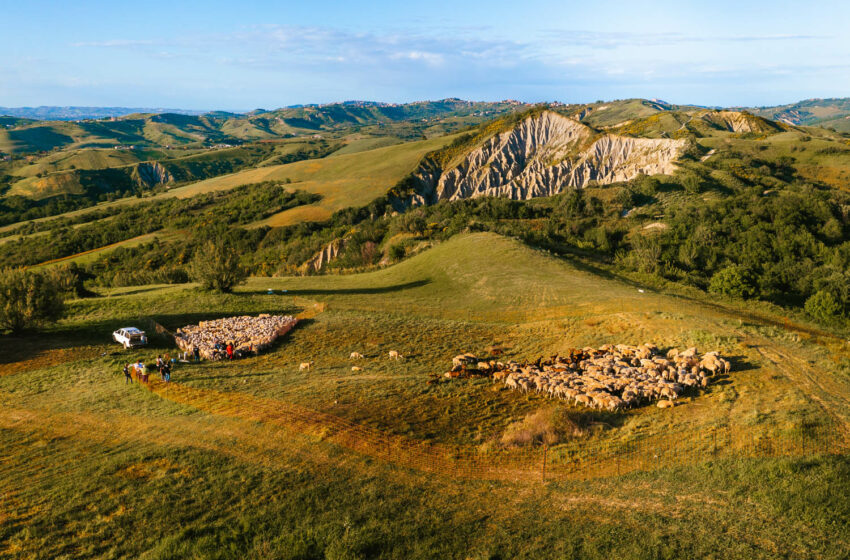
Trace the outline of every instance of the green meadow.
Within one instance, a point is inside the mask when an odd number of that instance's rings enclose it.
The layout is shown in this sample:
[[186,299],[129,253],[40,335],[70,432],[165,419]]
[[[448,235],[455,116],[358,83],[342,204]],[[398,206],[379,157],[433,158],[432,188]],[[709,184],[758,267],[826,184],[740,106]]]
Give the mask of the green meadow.
[[[41,332],[0,339],[0,556],[11,558],[684,558],[843,558],[848,547],[848,456],[810,452],[786,457],[705,456],[686,466],[661,464],[621,475],[588,473],[588,481],[528,474],[498,479],[419,470],[364,446],[354,450],[322,423],[334,419],[417,446],[445,446],[476,453],[497,447],[507,426],[537,412],[560,406],[585,433],[562,445],[625,446],[639,439],[647,446],[671,433],[699,434],[717,428],[768,436],[848,418],[850,380],[836,363],[849,352],[845,341],[757,308],[682,292],[667,293],[574,260],[562,259],[493,233],[460,235],[393,266],[366,273],[334,276],[253,278],[228,296],[202,292],[192,285],[156,285],[101,290],[101,297],[70,301],[67,318]],[[444,379],[454,354],[502,346],[506,359],[526,360],[587,345],[649,342],[663,348],[696,345],[701,351],[718,350],[733,362],[732,373],[667,411],[649,405],[613,414],[579,409],[538,395],[511,392],[487,379]],[[302,323],[267,353],[240,361],[176,364],[171,385],[124,383],[121,364],[177,351],[167,337],[153,333],[150,320],[172,329],[213,317],[269,312],[300,315]],[[125,351],[109,341],[111,331],[132,324],[149,330],[153,340],[149,348]],[[317,425],[286,421],[275,409],[312,411]],[[365,355],[352,372],[351,351]],[[390,349],[403,353],[405,360],[388,360]]]

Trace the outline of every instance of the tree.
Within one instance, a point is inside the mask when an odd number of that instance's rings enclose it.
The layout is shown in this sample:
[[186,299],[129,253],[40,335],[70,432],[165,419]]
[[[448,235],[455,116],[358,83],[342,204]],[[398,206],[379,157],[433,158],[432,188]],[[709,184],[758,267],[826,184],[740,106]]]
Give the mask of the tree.
[[757,290],[753,276],[749,271],[742,267],[733,265],[722,269],[712,276],[709,286],[709,291],[713,293],[723,294],[745,299],[751,298],[757,296]]
[[248,272],[239,262],[238,256],[231,246],[220,241],[207,241],[196,250],[196,254],[190,265],[190,278],[199,283],[206,289],[226,293],[232,292],[233,287],[244,282],[247,278]]
[[824,290],[820,290],[806,300],[805,305],[805,309],[808,314],[817,319],[828,322],[832,321],[842,313],[842,307],[840,302],[833,296],[831,292]]
[[0,330],[7,330],[17,333],[27,329],[37,327],[49,322],[58,320],[64,313],[64,304],[61,288],[52,275],[31,272],[18,268],[0,270]]

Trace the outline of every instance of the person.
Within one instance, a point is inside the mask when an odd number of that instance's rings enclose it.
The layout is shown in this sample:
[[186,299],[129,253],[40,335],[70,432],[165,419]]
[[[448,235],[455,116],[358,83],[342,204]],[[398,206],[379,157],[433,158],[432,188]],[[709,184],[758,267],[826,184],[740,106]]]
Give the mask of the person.
[[163,375],[163,368],[164,362],[161,355],[158,355],[157,358],[156,363],[156,367],[162,379]]
[[125,364],[123,368],[123,373],[125,377],[125,384],[130,383],[132,382],[132,378],[130,368],[130,364]]
[[145,363],[140,359],[136,366],[137,373],[138,377],[141,382],[147,382],[147,367]]
[[163,379],[166,383],[170,381],[171,365],[169,362],[165,362],[163,365],[161,372],[162,376]]
[[227,347],[226,348],[226,352],[229,360],[233,360],[233,347],[232,343],[228,343]]
[[194,361],[199,362],[200,360],[200,356],[199,349],[197,345],[196,344],[193,348],[193,353]]

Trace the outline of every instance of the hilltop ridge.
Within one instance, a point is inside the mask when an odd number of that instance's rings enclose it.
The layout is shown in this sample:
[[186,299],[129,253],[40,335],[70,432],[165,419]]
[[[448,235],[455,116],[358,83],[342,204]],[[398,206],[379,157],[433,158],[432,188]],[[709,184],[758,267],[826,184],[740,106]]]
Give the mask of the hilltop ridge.
[[396,199],[395,206],[415,206],[434,203],[441,200],[454,200],[484,196],[498,196],[521,200],[558,194],[568,188],[581,188],[593,181],[603,184],[629,180],[640,174],[671,174],[675,169],[675,161],[688,144],[686,139],[658,139],[636,138],[600,132],[578,121],[549,110],[538,113],[533,112],[513,127],[480,140],[470,139],[467,149],[448,161],[446,153],[434,155],[423,163],[414,175],[416,182],[413,192],[403,194]]

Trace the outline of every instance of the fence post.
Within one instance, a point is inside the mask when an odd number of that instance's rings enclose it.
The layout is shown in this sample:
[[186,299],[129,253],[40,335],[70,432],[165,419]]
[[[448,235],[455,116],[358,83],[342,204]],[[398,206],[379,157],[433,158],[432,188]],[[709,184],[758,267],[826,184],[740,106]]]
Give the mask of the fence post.
[[546,463],[547,457],[548,445],[544,443],[543,449],[542,472],[542,481],[545,482],[546,478]]

